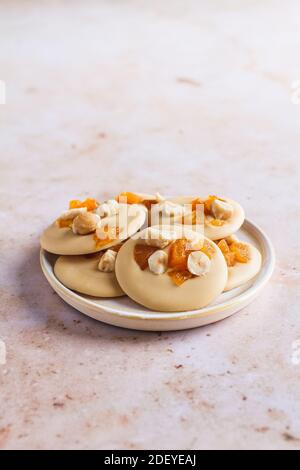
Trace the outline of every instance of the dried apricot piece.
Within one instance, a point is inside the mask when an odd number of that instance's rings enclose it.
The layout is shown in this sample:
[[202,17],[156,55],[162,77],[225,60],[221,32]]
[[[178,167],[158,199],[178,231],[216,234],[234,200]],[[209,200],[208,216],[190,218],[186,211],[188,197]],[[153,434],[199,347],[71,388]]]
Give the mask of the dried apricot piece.
[[118,238],[120,231],[119,227],[117,227],[114,229],[114,233],[109,233],[109,228],[108,226],[104,226],[103,229],[103,231],[107,233],[107,236],[104,238],[98,238],[96,233],[95,235],[94,233],[94,237],[93,237],[96,243],[96,247],[99,248],[104,246],[109,243],[113,242]]
[[193,210],[192,213],[192,225],[196,225],[197,219],[197,215],[196,210]]
[[88,212],[89,211],[92,211],[96,209],[99,205],[99,202],[98,204],[97,200],[91,198],[87,198],[84,202],[84,206],[82,207],[87,207]]
[[215,251],[212,245],[206,240],[204,240],[203,247],[199,250],[202,252],[207,255],[211,260],[212,258],[215,253]]
[[136,262],[142,270],[145,270],[148,266],[148,260],[153,253],[159,249],[156,247],[151,246],[142,244],[136,244],[134,248],[134,258]]
[[69,203],[69,209],[81,208],[82,206],[81,204],[83,203],[79,200],[71,200]]
[[95,233],[94,238],[96,245],[97,248],[100,248],[108,244],[109,243],[113,242],[114,240],[108,237],[107,238],[99,239]]
[[206,215],[210,214],[211,213],[212,203],[215,200],[219,198],[216,196],[210,195],[204,202],[204,211]]
[[231,252],[227,253],[224,253],[224,257],[226,261],[228,267],[231,267],[235,266],[236,262],[236,257],[235,253]]
[[168,263],[169,268],[175,268],[183,271],[188,269],[187,268],[187,262],[188,254],[186,250],[187,239],[179,239],[171,243],[169,250],[169,254]]
[[119,203],[123,198],[123,202],[125,202],[128,204],[138,204],[143,202],[143,198],[136,194],[131,192],[123,192],[119,194],[116,199]]
[[170,271],[167,273],[170,278],[171,278],[173,282],[176,286],[180,286],[186,281],[194,277],[193,274],[192,274],[187,270],[173,269],[175,270]]
[[73,223],[73,219],[59,219],[58,222],[59,227],[62,228],[67,228],[71,227],[72,223]]
[[240,263],[247,263],[250,259],[250,255],[248,246],[246,244],[234,242],[230,245],[230,249],[235,255],[236,261]]
[[217,244],[220,249],[222,252],[226,261],[228,267],[233,267],[236,263],[236,257],[234,252],[231,252],[230,247],[225,239],[221,239]]
[[83,208],[86,207],[88,211],[92,211],[96,209],[97,208],[99,204],[95,199],[91,198],[87,198],[87,199],[83,201],[77,200],[71,200],[69,204],[69,209]]
[[193,210],[191,214],[191,217],[190,215],[182,217],[182,224],[186,224],[186,220],[191,221],[187,223],[189,224],[194,225],[202,225],[203,223],[203,216],[200,211],[198,213],[197,210]]
[[211,225],[219,227],[224,225],[225,224],[225,220],[218,219],[214,219],[210,221],[210,223]]
[[218,246],[224,255],[225,254],[230,252],[230,250],[229,246],[225,239],[223,239],[219,241],[217,245],[218,245]]
[[205,204],[205,201],[199,198],[196,199],[191,202],[192,207],[192,211],[195,211],[196,210],[198,205],[202,205]]

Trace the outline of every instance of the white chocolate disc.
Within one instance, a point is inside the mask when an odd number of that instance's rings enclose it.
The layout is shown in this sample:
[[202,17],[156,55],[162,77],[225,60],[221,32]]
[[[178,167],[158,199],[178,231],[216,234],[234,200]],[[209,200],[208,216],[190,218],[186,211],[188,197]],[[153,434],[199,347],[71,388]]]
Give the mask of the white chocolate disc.
[[54,267],[54,273],[61,283],[70,289],[80,293],[96,297],[118,297],[124,295],[124,293],[119,285],[114,272],[110,273],[102,272],[98,270],[99,261],[101,256],[98,253],[93,255],[73,256],[60,256],[57,260]]
[[94,237],[95,234],[81,235],[74,234],[71,228],[60,228],[55,222],[45,230],[41,237],[40,241],[42,248],[49,252],[60,255],[78,255],[94,253],[114,246],[118,244],[123,240],[133,235],[142,227],[146,220],[147,212],[144,206],[136,204],[128,205],[127,229],[121,229],[118,238],[98,247]]
[[[240,204],[233,200],[228,198],[222,198],[223,200],[231,205],[233,209],[233,214],[229,219],[224,221],[224,225],[220,226],[215,226],[210,223],[209,217],[205,216],[204,231],[204,235],[208,238],[212,240],[219,240],[227,237],[233,234],[238,231],[244,222],[245,218],[245,214],[243,209]],[[197,198],[197,196],[193,197],[187,196],[189,197],[180,197],[172,198],[171,201],[182,204],[189,204]],[[189,227],[192,228],[192,226]]]
[[237,263],[233,266],[228,268],[228,280],[224,291],[228,291],[244,284],[253,278],[257,275],[261,268],[262,262],[262,257],[259,251],[252,245],[248,243],[243,242],[248,248],[250,256],[250,260],[246,263]]
[[[213,242],[207,239],[205,240],[214,248],[214,254],[211,260],[211,264],[209,273],[202,277],[195,277],[186,281],[180,286],[175,285],[167,272],[160,275],[153,274],[148,268],[143,271],[136,262],[134,258],[134,248],[137,243],[142,243],[143,232],[139,232],[134,238],[127,241],[120,250],[116,262],[116,276],[121,287],[127,295],[140,304],[147,307],[152,310],[170,312],[191,310],[201,308],[212,302],[217,296],[221,294],[226,285],[228,272],[226,263],[221,251]],[[169,230],[178,232],[178,238],[194,238],[195,232],[181,226],[162,226],[161,230]],[[169,251],[169,246],[164,249],[167,254]],[[184,237],[180,234],[184,229]]]

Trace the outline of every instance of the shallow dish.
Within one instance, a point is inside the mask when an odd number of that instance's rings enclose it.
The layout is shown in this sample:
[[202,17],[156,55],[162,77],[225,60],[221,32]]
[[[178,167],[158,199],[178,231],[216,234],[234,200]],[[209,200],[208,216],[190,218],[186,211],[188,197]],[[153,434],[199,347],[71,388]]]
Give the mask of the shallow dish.
[[168,313],[162,312],[153,312],[139,305],[127,297],[112,299],[97,299],[76,293],[67,288],[55,277],[53,269],[56,256],[41,250],[40,257],[41,267],[46,278],[51,286],[61,298],[73,307],[88,316],[105,323],[121,327],[139,330],[159,331],[182,330],[207,325],[229,317],[251,303],[257,296],[269,280],[273,272],[275,263],[275,254],[270,240],[258,226],[246,219],[242,227],[237,234],[241,240],[251,243],[259,249],[262,255],[262,268],[258,275],[252,280],[240,287],[224,293],[212,304],[202,309],[185,312]]

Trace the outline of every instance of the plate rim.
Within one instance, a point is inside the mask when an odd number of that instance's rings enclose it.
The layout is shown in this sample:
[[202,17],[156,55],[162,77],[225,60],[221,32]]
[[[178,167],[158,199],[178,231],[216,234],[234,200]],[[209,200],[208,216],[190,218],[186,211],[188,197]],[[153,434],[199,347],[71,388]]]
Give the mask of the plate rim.
[[99,304],[96,305],[93,299],[86,298],[66,287],[55,277],[54,273],[49,273],[46,257],[46,251],[41,248],[40,253],[40,262],[43,273],[49,283],[54,290],[59,291],[64,295],[64,299],[68,298],[74,302],[74,300],[99,313],[106,313],[126,319],[143,320],[159,320],[163,321],[170,320],[182,320],[200,318],[216,314],[222,311],[233,308],[239,304],[245,304],[245,302],[250,302],[252,298],[256,296],[267,283],[270,279],[273,273],[275,266],[275,251],[272,242],[263,230],[256,224],[248,219],[245,219],[243,226],[246,230],[250,229],[259,236],[255,237],[263,241],[260,242],[266,252],[268,263],[265,269],[264,275],[257,282],[253,284],[247,289],[233,298],[225,301],[217,305],[209,305],[201,309],[184,312],[168,312],[162,313],[149,310],[149,312],[128,312],[117,308]]

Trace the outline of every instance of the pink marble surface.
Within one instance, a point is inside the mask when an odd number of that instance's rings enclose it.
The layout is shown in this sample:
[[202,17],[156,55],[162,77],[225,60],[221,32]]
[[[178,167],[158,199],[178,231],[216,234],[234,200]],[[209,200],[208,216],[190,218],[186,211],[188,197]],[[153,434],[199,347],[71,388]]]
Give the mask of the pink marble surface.
[[[0,105],[0,203],[1,207],[0,338],[0,449],[182,448],[300,449],[300,371],[299,278],[300,250],[299,176],[300,106],[291,103],[291,83],[300,78],[299,37],[300,2],[291,0],[284,5],[278,1],[139,1],[135,0],[67,2],[3,1],[0,6],[0,79],[6,81],[6,105]],[[249,215],[271,235],[277,254],[277,268],[272,280],[258,300],[238,314],[218,324],[191,331],[158,334],[123,330],[92,321],[62,302],[49,286],[39,270],[39,235],[45,226],[60,212],[70,198],[96,194],[101,199],[127,189],[174,193],[220,193],[239,199]]]

